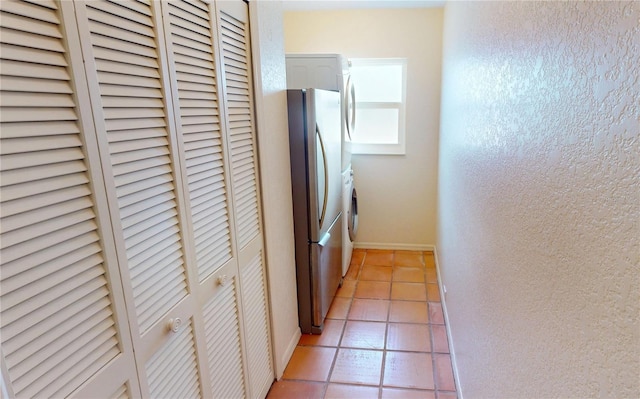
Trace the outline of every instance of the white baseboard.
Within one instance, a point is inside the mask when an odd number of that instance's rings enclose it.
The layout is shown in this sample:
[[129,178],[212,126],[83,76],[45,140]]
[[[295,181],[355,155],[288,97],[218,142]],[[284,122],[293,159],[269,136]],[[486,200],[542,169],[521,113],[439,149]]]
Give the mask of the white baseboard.
[[276,366],[276,380],[280,380],[282,377],[285,369],[289,362],[298,343],[301,336],[300,328],[297,328],[294,332],[285,351],[282,356],[279,362]]
[[447,328],[447,337],[449,345],[452,367],[457,395],[459,399],[463,399],[463,395],[460,388],[459,376],[454,348],[454,344],[451,333],[451,325],[449,320],[446,302],[446,296],[444,290],[444,285],[442,281],[441,272],[439,265],[438,255],[437,250],[434,245],[433,250],[438,279],[438,283],[440,291],[441,303],[444,317]]
[[423,251],[432,251],[436,248],[434,245],[424,244],[412,244],[390,243],[383,243],[361,242],[354,242],[354,248],[363,249],[373,249],[396,250]]

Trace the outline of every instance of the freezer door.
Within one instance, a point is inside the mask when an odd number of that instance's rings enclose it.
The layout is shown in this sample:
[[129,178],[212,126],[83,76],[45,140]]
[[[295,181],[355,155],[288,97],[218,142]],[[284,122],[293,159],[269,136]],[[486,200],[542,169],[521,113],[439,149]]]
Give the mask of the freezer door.
[[323,237],[319,243],[311,243],[310,246],[312,282],[312,316],[313,324],[310,330],[306,330],[305,326],[301,326],[303,331],[307,333],[321,333],[323,327],[323,323],[337,291],[342,275],[342,212],[333,221],[328,232]]

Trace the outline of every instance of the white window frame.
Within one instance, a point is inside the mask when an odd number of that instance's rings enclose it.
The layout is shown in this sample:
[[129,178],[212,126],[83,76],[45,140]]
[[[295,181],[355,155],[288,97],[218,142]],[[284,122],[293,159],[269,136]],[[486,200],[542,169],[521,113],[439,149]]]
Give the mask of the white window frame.
[[[406,124],[407,58],[352,58],[350,61],[352,66],[358,65],[367,66],[386,66],[393,65],[402,67],[402,87],[401,102],[370,102],[358,101],[358,86],[355,87],[356,93],[356,99],[355,104],[356,110],[361,109],[398,109],[397,143],[391,143],[380,144],[372,143],[363,143],[351,140],[351,154],[365,154],[376,155],[380,154],[393,155],[403,155],[406,153],[405,142]],[[357,117],[355,130],[358,131]]]

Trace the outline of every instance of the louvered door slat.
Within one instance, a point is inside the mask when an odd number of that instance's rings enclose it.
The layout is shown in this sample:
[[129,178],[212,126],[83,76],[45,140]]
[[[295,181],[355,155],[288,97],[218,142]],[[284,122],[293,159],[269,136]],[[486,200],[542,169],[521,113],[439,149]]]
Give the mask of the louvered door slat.
[[[142,1],[138,0],[134,1],[125,1],[109,0],[109,3],[113,3],[119,7],[120,7],[116,13],[117,14],[122,13],[124,14],[128,9],[144,16],[151,16],[152,14],[149,5],[150,5],[149,1]],[[129,16],[129,18],[134,18],[133,16]],[[109,10],[108,5],[105,6]],[[130,13],[126,13],[127,15]]]
[[119,74],[145,77],[150,78],[157,79],[160,77],[158,71],[151,65],[142,66],[129,63],[128,55],[123,61],[115,62],[105,59],[100,59],[96,58],[96,65],[98,70],[102,72],[107,72],[115,74]]
[[[220,139],[219,114],[216,92],[213,36],[208,12],[202,12],[210,7],[205,3],[188,2],[170,2],[168,13],[170,17],[170,40],[177,80],[177,89],[181,128],[185,149],[186,169],[191,209],[193,218],[194,203],[203,196],[214,197],[223,202],[209,202],[198,211],[204,214],[216,214],[217,218],[208,218],[208,225],[193,223],[195,247],[209,247],[216,248],[217,256],[210,256],[210,252],[196,251],[196,263],[200,281],[202,281],[231,258],[231,239],[225,187],[220,187],[217,183],[224,180],[225,169],[210,155],[222,153],[222,144]],[[204,155],[208,153],[207,163],[193,164],[188,161]],[[192,96],[194,91],[209,94],[198,98]],[[192,49],[185,52],[185,48]]]
[[[105,48],[120,52],[124,54],[125,59],[126,61],[131,54],[155,59],[156,49],[145,44],[141,44],[133,42],[129,42],[124,40],[116,40],[112,37],[96,34],[91,39],[92,42],[96,49]],[[122,2],[121,4],[126,4],[126,2]]]
[[155,66],[153,58],[141,55],[136,53],[126,52],[120,51],[109,48],[99,47],[94,48],[94,58],[97,60],[110,60],[115,57],[118,57],[123,63],[136,66],[152,68]]
[[18,397],[66,397],[122,353],[114,316],[94,207],[76,106],[59,15],[54,2],[27,3],[2,1],[0,5],[1,41],[0,99],[2,130],[0,167],[0,235],[0,288],[2,304],[0,310],[2,347],[12,391]]
[[2,43],[0,46],[0,52],[2,53],[3,59],[54,66],[68,66],[64,55],[58,52],[50,51],[38,51],[32,48]]
[[112,144],[112,148],[116,148],[116,143],[123,142],[130,140],[137,142],[140,140],[153,139],[157,140],[163,138],[165,134],[164,130],[161,128],[140,128],[140,129],[113,131],[110,138]]
[[[208,39],[210,36],[209,29],[198,24],[193,23],[188,20],[180,18],[179,22],[175,17],[173,21],[174,21],[171,31],[173,33],[171,34],[184,39],[191,40],[206,45],[210,45],[210,40]],[[177,17],[174,13],[173,15]],[[179,7],[175,7],[175,9]]]
[[177,6],[171,5],[171,13],[174,17],[179,18],[186,21],[190,21],[206,28],[209,27],[208,23],[209,19],[208,10],[207,8],[203,9],[196,5],[192,4],[188,1],[183,1],[178,8]]
[[33,33],[24,29],[20,30],[11,29],[0,27],[0,42],[15,45],[20,45],[25,43],[25,40],[28,44],[29,48],[60,52],[64,51],[63,45],[60,40],[59,31],[57,36],[52,37],[48,36],[46,32],[38,32],[35,28]]
[[[122,223],[129,269],[132,276],[145,275],[155,267],[156,275],[164,277],[153,285],[143,285],[144,280],[132,278],[132,285],[135,307],[141,332],[146,331],[183,297],[187,296],[185,272],[181,246],[174,246],[181,243],[173,177],[164,104],[161,90],[162,85],[152,8],[141,3],[96,1],[86,3],[86,12],[101,92],[101,103],[106,126],[119,210]],[[127,218],[155,207],[153,219],[144,219],[140,217]],[[174,261],[160,262],[159,255],[168,247],[174,248],[169,257]]]
[[8,77],[9,76],[16,78],[23,77],[38,76],[42,79],[51,80],[70,80],[66,68],[55,66],[43,65],[3,59],[2,74]]
[[[143,13],[131,12],[123,12],[123,6],[116,3],[106,2],[100,6],[100,9],[92,8],[88,9],[88,15],[90,19],[99,20],[103,21],[105,25],[117,26],[128,31],[142,33],[150,37],[154,37],[153,26],[149,17]],[[147,29],[142,30],[139,28],[142,26]]]
[[43,23],[34,19],[21,18],[16,15],[5,13],[2,19],[2,27],[29,33],[34,33],[42,36],[62,38],[60,30],[56,28],[56,24],[51,24]]
[[20,17],[28,18],[28,20],[23,19],[25,25],[38,25],[38,22],[46,22],[51,23],[57,26],[60,24],[60,20],[59,15],[55,11],[57,8],[53,1],[43,1],[42,4],[31,4],[27,2],[9,1],[2,1],[0,4],[0,10],[4,13],[13,14]]

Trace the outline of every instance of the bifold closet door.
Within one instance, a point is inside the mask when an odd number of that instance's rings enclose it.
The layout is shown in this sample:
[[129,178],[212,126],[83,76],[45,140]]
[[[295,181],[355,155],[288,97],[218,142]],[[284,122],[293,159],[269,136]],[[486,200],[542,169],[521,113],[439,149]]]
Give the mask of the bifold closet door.
[[234,239],[235,225],[229,208],[230,196],[229,160],[227,154],[228,141],[220,93],[219,54],[215,37],[215,17],[214,4],[200,1],[174,1],[162,3],[168,57],[177,130],[186,171],[185,197],[195,250],[194,258],[198,279],[198,306],[204,317],[209,375],[213,397],[238,398],[250,396],[247,388],[242,309],[239,304],[240,287],[236,245]]
[[79,49],[73,9],[70,3],[49,1],[28,2],[0,1],[1,110],[0,182],[0,268],[2,359],[2,391],[12,397],[119,397],[140,396],[133,352],[106,203],[98,155]]
[[248,6],[243,0],[216,2],[218,43],[221,53],[222,90],[224,98],[224,113],[227,122],[228,152],[230,160],[231,184],[233,203],[233,212],[236,228],[235,235],[238,251],[242,305],[244,312],[244,327],[250,391],[252,397],[265,397],[273,380],[274,375],[271,355],[269,322],[266,281],[263,246],[257,166],[257,151],[251,73],[251,59]]
[[149,398],[264,397],[273,381],[252,98],[248,6],[244,1],[154,1],[150,0],[26,1],[0,0],[1,90],[0,211],[0,275],[3,390],[11,397],[145,397]]
[[202,313],[198,311],[196,289],[198,277],[193,269],[193,251],[185,208],[184,183],[173,113],[160,1],[75,1],[77,18],[102,162],[117,254],[123,277],[124,295],[128,306],[132,337],[142,395],[153,398],[190,398],[211,397],[204,337]]

